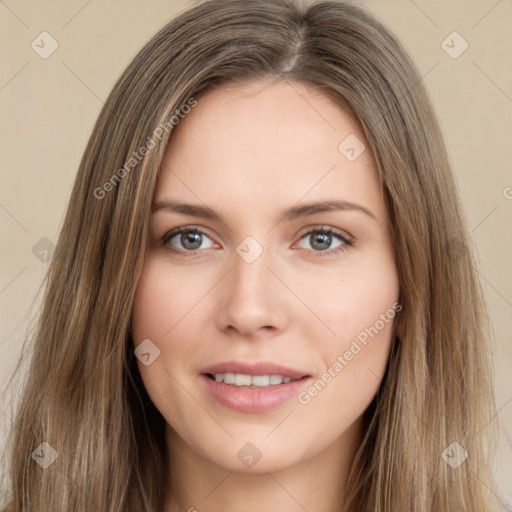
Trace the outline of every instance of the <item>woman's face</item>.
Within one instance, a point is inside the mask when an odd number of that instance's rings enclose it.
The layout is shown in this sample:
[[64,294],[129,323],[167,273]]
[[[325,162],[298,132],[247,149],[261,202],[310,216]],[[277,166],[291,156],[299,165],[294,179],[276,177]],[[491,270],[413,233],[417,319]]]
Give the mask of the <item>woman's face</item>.
[[167,150],[155,191],[147,252],[133,307],[132,328],[138,367],[148,394],[169,425],[167,431],[170,448],[232,471],[260,472],[284,469],[354,444],[359,434],[361,417],[381,384],[390,348],[399,286],[385,205],[370,150],[359,128],[346,113],[316,90],[296,82],[272,85],[267,82],[210,89],[198,97],[198,104],[177,126]]

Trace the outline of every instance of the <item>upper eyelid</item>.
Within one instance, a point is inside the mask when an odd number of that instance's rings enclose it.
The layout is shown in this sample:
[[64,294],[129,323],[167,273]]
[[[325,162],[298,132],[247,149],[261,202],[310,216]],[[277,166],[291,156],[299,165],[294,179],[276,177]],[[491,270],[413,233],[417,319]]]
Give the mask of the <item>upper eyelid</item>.
[[170,239],[183,232],[194,232],[194,231],[207,236],[211,239],[213,239],[213,237],[209,235],[208,229],[195,225],[185,225],[166,231],[162,238]]
[[325,224],[318,224],[305,228],[300,233],[301,237],[311,232],[318,231],[329,231],[336,235],[349,239],[355,238],[349,233],[345,230],[338,228]]

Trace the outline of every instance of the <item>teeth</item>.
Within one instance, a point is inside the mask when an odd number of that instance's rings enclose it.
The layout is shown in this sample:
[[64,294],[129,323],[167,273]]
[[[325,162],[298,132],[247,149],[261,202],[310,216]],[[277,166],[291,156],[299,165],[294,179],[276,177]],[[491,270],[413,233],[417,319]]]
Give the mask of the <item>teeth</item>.
[[263,375],[253,376],[244,374],[222,373],[213,374],[216,382],[223,382],[227,384],[238,386],[266,387],[274,385],[278,385],[284,383],[288,383],[294,380],[296,380],[289,377],[285,377],[278,375]]
[[280,384],[282,383],[283,379],[281,376],[277,375],[271,375],[269,378],[269,382],[271,385]]
[[252,378],[248,375],[240,374],[235,374],[234,378],[234,382],[236,386],[247,386],[251,385]]
[[[265,387],[270,385],[270,376],[266,375],[264,376],[253,376],[250,380],[253,385],[261,387]],[[279,379],[279,376],[274,376],[278,378],[275,380]]]
[[235,374],[229,373],[225,373],[224,376],[224,383],[229,384],[235,384]]

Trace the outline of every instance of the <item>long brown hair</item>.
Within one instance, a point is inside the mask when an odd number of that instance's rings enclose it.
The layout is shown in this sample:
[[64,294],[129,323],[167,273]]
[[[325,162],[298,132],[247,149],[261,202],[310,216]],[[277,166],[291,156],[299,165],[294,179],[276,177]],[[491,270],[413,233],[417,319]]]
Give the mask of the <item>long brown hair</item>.
[[[131,306],[143,263],[154,186],[172,128],[202,90],[227,82],[269,79],[303,82],[318,89],[356,118],[363,130],[375,159],[390,216],[403,306],[384,381],[365,415],[365,434],[352,465],[343,510],[364,512],[433,511],[451,512],[500,510],[489,459],[495,443],[491,428],[494,409],[489,348],[489,326],[467,228],[438,121],[418,71],[394,35],[365,9],[347,1],[212,0],[201,3],[172,20],[145,45],[116,83],[101,112],[85,149],[56,248],[47,274],[42,309],[34,336],[30,365],[9,440],[10,512],[162,511],[167,473],[163,418],[150,401],[135,364],[130,329]],[[470,457],[454,469],[447,457],[466,452]],[[57,455],[57,459],[45,469],[35,460]]]

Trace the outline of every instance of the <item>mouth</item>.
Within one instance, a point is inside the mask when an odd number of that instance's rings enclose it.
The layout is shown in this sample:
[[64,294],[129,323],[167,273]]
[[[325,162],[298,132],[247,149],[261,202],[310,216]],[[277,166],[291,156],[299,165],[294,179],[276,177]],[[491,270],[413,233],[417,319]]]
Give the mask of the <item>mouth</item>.
[[[290,377],[276,374],[264,375],[253,375],[236,373],[206,373],[205,375],[212,380],[219,383],[223,383],[231,386],[249,388],[264,388],[294,382],[301,379],[294,379]],[[300,378],[302,379],[308,377],[308,375]]]
[[268,362],[249,363],[235,362],[219,364],[203,369],[200,378],[210,395],[223,406],[243,412],[260,412],[277,407],[296,395],[312,378],[311,374],[303,371]]

